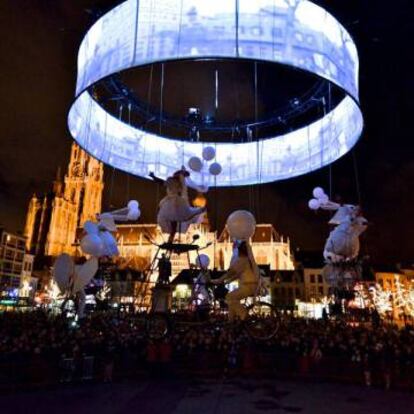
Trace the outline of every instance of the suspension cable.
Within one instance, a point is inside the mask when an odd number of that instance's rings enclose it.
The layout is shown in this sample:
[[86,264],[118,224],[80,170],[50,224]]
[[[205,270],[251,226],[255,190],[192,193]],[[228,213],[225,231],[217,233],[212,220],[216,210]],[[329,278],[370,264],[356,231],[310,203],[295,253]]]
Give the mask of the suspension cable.
[[163,109],[163,105],[164,85],[164,63],[162,63],[161,66],[161,75],[160,94],[160,110],[159,129],[159,135],[162,135],[162,125]]
[[114,181],[115,171],[115,167],[113,167],[112,170],[111,175],[110,188],[109,203],[109,207],[112,208],[114,207],[112,201],[113,203],[113,195]]
[[[329,165],[329,196],[332,201],[333,193],[333,171],[332,173],[333,167],[331,162]],[[331,84],[329,81],[328,86],[328,109],[324,114],[324,118],[326,115],[326,113],[330,114],[332,108],[331,107]],[[331,118],[329,122],[330,124],[330,130],[331,128]]]
[[[254,63],[254,86],[255,94],[254,101],[255,109],[254,107],[255,115],[254,113],[256,125],[258,121],[258,63],[256,60]],[[255,127],[256,152],[256,169],[257,179],[260,175],[260,152],[259,154],[260,147],[258,139],[258,129],[259,128]],[[254,210],[254,214],[259,215],[260,207],[260,184],[258,188],[253,187]],[[259,203],[259,207],[257,209],[257,202]],[[260,221],[259,216],[258,219]]]
[[[129,201],[130,195],[130,175],[131,174],[127,173],[126,188],[126,203],[130,202]],[[130,102],[128,105],[128,124],[131,125],[131,108],[132,106]]]

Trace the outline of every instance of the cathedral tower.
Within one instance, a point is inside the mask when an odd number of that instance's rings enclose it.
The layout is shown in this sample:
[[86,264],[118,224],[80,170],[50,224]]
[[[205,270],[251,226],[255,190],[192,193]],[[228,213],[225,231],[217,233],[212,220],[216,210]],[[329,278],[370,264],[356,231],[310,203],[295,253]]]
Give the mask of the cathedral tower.
[[94,220],[97,214],[101,212],[101,207],[103,187],[103,164],[84,152],[77,144],[72,143],[71,154],[67,173],[62,183],[59,169],[53,185],[53,191],[39,200],[35,195],[30,202],[26,221],[25,232],[28,247],[35,255],[56,256],[62,253],[73,254],[77,228],[82,226],[86,220]]

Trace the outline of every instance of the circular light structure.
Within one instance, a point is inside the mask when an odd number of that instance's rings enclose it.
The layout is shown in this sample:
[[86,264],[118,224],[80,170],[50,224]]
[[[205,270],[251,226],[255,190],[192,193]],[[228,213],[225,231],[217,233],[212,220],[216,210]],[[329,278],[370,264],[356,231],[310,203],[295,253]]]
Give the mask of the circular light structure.
[[363,117],[359,106],[358,87],[359,60],[356,46],[348,33],[340,23],[322,8],[307,0],[128,0],[101,17],[89,30],[82,42],[79,53],[76,98],[69,112],[68,123],[71,134],[81,147],[98,159],[112,166],[138,176],[147,177],[150,170],[164,179],[194,157],[202,158],[204,148],[211,146],[209,142],[177,140],[147,132],[122,121],[106,111],[93,95],[93,86],[109,76],[128,69],[163,62],[184,60],[239,59],[281,64],[307,72],[328,82],[343,91],[343,98],[321,118],[306,126],[286,134],[255,141],[237,143],[219,142],[213,144],[216,151],[215,161],[223,167],[222,173],[215,178],[204,170],[192,174],[195,181],[222,186],[232,186],[262,183],[285,179],[301,175],[330,164],[348,152],[358,140],[363,130]]

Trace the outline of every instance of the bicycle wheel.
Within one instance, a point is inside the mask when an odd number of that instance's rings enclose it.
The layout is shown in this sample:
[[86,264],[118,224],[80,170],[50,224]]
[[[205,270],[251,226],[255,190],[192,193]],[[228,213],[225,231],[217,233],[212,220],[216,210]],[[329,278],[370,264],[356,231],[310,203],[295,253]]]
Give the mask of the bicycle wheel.
[[166,337],[170,330],[169,321],[167,315],[158,313],[148,314],[146,321],[146,332],[147,336],[151,339],[158,340]]
[[275,336],[279,328],[279,321],[277,313],[273,306],[268,303],[259,301],[254,303],[247,307],[248,316],[244,322],[244,327],[249,336],[257,340],[268,340]]

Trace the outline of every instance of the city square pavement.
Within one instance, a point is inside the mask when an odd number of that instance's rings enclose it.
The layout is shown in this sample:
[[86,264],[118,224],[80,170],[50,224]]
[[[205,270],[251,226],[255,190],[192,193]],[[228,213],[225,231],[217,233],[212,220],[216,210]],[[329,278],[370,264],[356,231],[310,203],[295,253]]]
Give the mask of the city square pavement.
[[57,387],[43,390],[19,392],[0,396],[0,412],[17,414],[24,413],[70,414],[141,413],[183,414],[226,413],[304,413],[333,413],[337,414],[350,413],[383,414],[381,413],[414,414],[414,394],[406,392],[376,390],[357,386],[286,381],[229,379],[222,381],[157,380],[155,379],[111,384],[86,384]]

